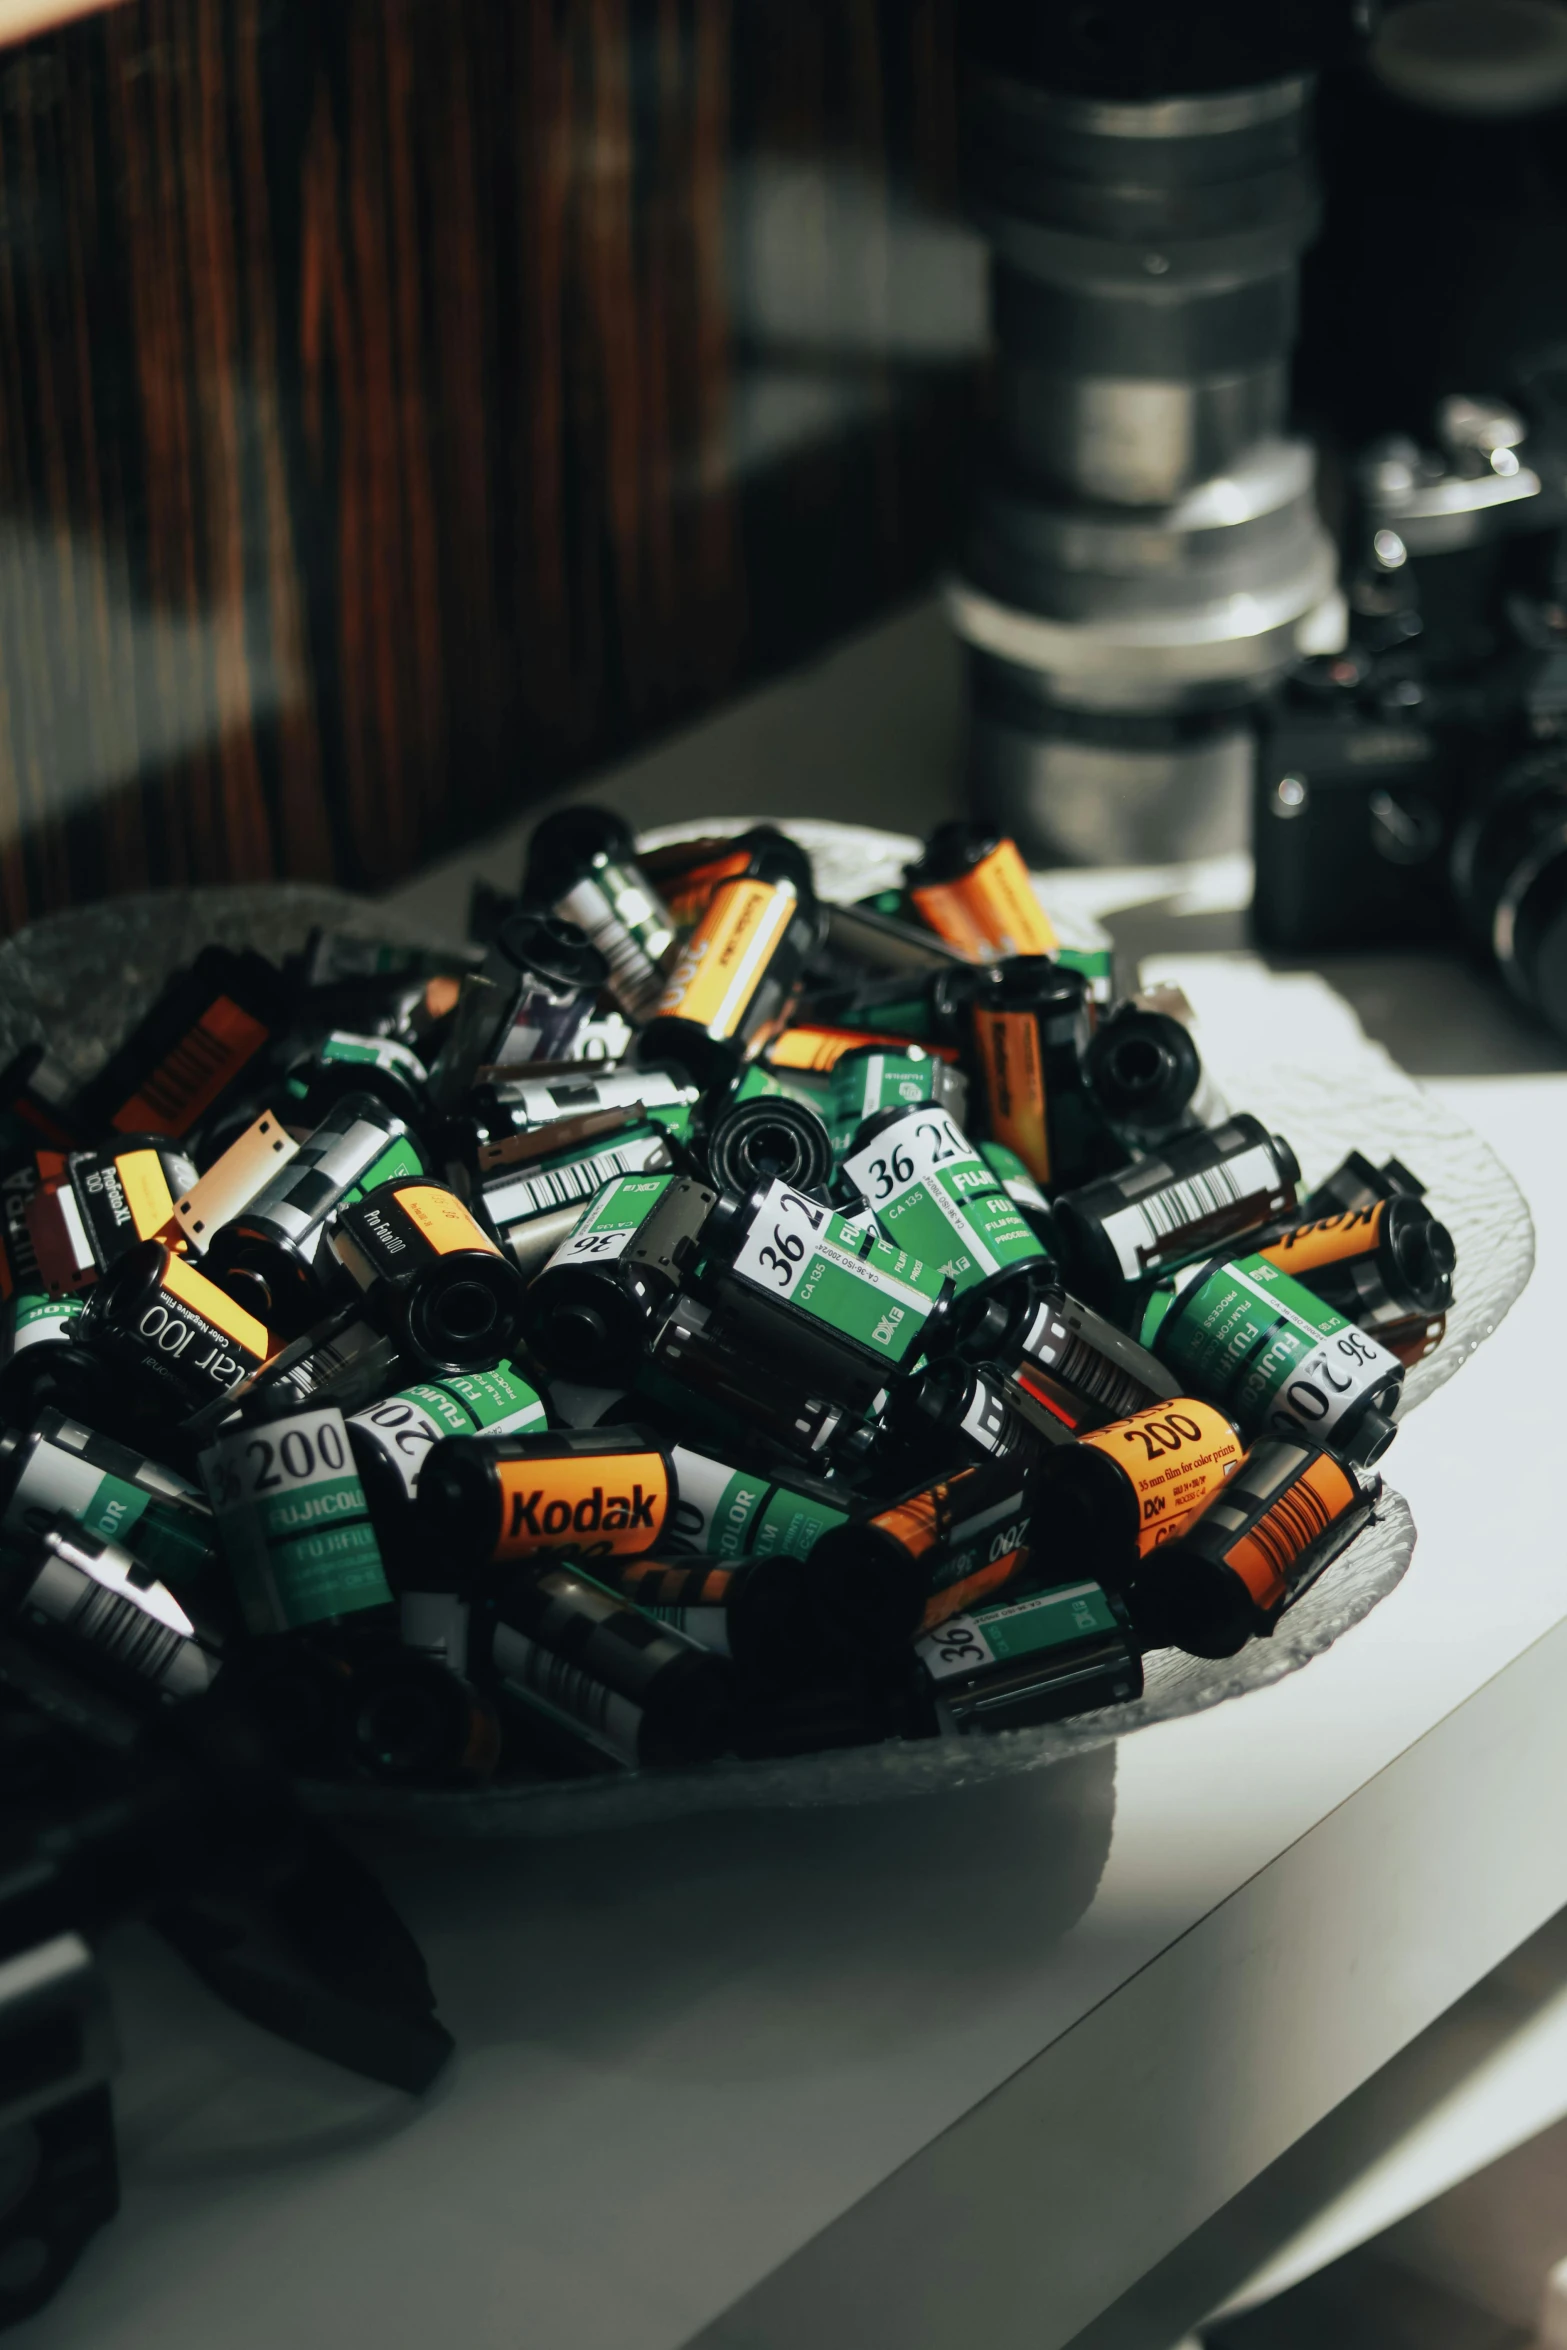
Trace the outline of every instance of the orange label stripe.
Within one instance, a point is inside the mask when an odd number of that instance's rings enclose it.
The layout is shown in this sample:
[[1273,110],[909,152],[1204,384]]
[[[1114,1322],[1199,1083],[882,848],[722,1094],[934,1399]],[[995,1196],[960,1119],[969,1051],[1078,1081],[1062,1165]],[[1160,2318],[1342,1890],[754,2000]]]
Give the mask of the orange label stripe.
[[1238,1574],[1259,1607],[1269,1611],[1280,1604],[1288,1592],[1288,1570],[1308,1548],[1353,1502],[1356,1490],[1340,1466],[1325,1455],[1313,1462],[1257,1523],[1225,1553],[1225,1563]]

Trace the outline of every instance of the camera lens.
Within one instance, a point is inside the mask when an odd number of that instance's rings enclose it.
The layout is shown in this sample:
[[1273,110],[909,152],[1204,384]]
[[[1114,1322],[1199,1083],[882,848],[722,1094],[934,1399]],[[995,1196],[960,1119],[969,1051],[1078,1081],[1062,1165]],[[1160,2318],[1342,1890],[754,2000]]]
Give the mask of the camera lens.
[[1529,756],[1506,771],[1458,831],[1453,858],[1453,881],[1466,926],[1476,943],[1491,950],[1511,989],[1560,1035],[1567,1038],[1567,751],[1558,749]]
[[1087,861],[1166,860],[1217,853],[1243,840],[1254,755],[1249,704],[1290,666],[1319,615],[1334,617],[1336,557],[1315,513],[1313,452],[1302,442],[1269,441],[1250,451],[1230,472],[1156,511],[1070,504],[997,477],[976,500],[966,577],[949,591],[949,612],[970,649],[970,783],[977,806],[1034,853]]
[[1282,426],[1299,254],[1318,224],[1308,144],[1310,79],[1297,75],[1253,87],[1137,103],[1082,96],[982,73],[970,91],[968,172],[974,213],[995,254],[995,328],[1006,359],[998,388],[1002,435],[1012,459],[1033,477],[1085,498],[1140,504],[1167,503]]

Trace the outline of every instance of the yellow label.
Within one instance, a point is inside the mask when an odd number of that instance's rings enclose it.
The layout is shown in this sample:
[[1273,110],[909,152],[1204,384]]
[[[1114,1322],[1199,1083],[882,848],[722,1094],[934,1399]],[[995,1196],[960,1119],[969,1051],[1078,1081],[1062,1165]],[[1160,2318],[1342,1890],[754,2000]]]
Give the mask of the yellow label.
[[144,1149],[118,1155],[115,1161],[125,1200],[140,1239],[156,1237],[173,1216],[174,1203],[160,1159],[154,1150]]
[[1130,1485],[1138,1510],[1137,1552],[1143,1556],[1175,1535],[1182,1521],[1232,1474],[1243,1457],[1240,1440],[1224,1415],[1205,1403],[1186,1396],[1158,1403],[1079,1440],[1112,1460]]
[[644,1553],[657,1545],[670,1509],[671,1481],[666,1461],[655,1451],[496,1462],[495,1473],[501,1496],[500,1529],[493,1556],[497,1561],[566,1547],[582,1557]]
[[678,958],[670,983],[658,1005],[659,1016],[681,1018],[702,1028],[717,1040],[734,1037],[799,904],[792,886],[742,879],[722,885]]
[[910,893],[919,912],[932,929],[974,960],[989,961],[1018,956],[1046,956],[1054,953],[1060,941],[1033,893],[1026,866],[1014,842],[1006,838],[966,874],[953,881],[915,887]]
[[993,1138],[1016,1154],[1037,1181],[1050,1182],[1051,1172],[1046,1094],[1037,1023],[1031,1014],[975,1010],[973,1017],[975,1036],[985,1084]]
[[223,1291],[192,1267],[186,1259],[171,1255],[164,1272],[163,1287],[168,1293],[190,1307],[260,1362],[265,1361],[278,1345],[264,1325]]
[[414,1184],[387,1186],[393,1200],[438,1254],[479,1250],[499,1256],[498,1246],[483,1232],[461,1201],[453,1194],[438,1187]]
[[1258,1253],[1291,1274],[1300,1275],[1317,1268],[1370,1253],[1378,1246],[1387,1202],[1378,1200],[1374,1204],[1296,1227]]

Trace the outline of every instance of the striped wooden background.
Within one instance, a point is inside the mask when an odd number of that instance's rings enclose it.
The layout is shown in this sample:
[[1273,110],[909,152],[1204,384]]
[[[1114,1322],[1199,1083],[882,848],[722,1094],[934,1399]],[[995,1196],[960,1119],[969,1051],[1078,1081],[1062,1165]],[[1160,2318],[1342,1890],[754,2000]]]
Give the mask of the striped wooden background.
[[801,652],[925,576],[943,539],[966,377],[962,331],[878,329],[895,223],[950,211],[954,141],[951,0],[138,0],[0,56],[0,921],[149,883],[289,875],[378,885],[586,765]]

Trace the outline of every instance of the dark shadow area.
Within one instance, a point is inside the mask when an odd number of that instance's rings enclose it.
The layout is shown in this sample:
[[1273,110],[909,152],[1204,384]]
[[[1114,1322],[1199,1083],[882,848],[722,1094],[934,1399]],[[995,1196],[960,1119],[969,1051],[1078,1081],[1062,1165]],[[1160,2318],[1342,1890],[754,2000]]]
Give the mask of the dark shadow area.
[[362,1846],[426,1950],[445,2020],[466,2057],[493,2043],[538,2039],[616,2067],[677,2068],[682,2078],[766,2080],[827,2055],[846,2061],[916,2044],[963,2010],[1007,1995],[1038,1972],[1093,1898],[1110,1848],[1114,1813],[1114,1746],[1006,1783],[872,1807],[722,1815],[569,1839],[392,1847],[382,1838]]

